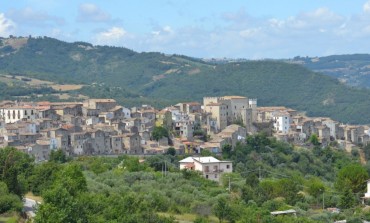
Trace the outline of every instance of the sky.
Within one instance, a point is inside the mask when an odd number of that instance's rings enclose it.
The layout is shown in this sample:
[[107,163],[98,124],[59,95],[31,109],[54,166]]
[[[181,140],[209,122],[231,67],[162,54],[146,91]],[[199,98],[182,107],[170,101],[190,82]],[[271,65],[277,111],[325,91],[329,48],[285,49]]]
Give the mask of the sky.
[[297,56],[324,56],[336,54],[370,53],[370,0],[252,0],[93,0],[89,1],[81,0],[0,0],[0,37],[6,37],[10,35],[19,36],[50,36],[67,42],[82,41],[98,45],[104,45],[125,47],[138,52],[159,52],[169,54],[179,54],[201,58],[244,58],[248,59],[285,58],[291,58]]

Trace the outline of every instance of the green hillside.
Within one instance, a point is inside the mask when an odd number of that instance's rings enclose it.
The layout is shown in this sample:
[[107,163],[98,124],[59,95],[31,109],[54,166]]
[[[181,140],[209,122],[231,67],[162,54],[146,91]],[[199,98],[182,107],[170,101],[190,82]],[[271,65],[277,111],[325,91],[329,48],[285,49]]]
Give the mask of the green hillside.
[[345,123],[370,123],[370,91],[351,88],[342,84],[334,78],[313,72],[300,65],[274,61],[251,61],[235,63],[216,64],[208,63],[192,58],[176,55],[166,55],[159,53],[139,53],[123,48],[103,46],[96,46],[82,42],[68,43],[45,37],[43,38],[17,39],[2,39],[0,46],[0,72],[5,74],[22,75],[60,83],[81,84],[88,85],[74,93],[83,93],[91,97],[112,97],[129,106],[142,103],[148,103],[158,106],[163,106],[182,101],[201,101],[203,96],[242,95],[257,98],[260,106],[281,105],[304,111],[311,116],[328,116]]
[[361,87],[370,88],[370,54],[351,54],[349,55],[335,55],[323,57],[317,57],[313,58],[309,57],[296,57],[290,61],[297,63],[299,63],[312,70],[337,78],[348,85],[353,86]]

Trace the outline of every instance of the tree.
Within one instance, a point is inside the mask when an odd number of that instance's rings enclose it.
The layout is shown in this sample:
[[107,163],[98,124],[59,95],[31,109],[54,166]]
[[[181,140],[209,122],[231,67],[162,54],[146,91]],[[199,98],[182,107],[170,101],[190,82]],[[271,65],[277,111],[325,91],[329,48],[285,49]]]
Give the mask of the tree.
[[315,197],[317,197],[325,191],[325,187],[323,183],[319,178],[315,177],[313,177],[307,181],[307,192],[311,195]]
[[313,144],[315,146],[321,145],[320,144],[318,138],[319,137],[315,134],[312,134],[309,139],[309,142]]
[[54,188],[56,184],[57,186],[61,185],[64,188],[73,196],[81,192],[87,191],[87,183],[85,178],[81,170],[80,166],[79,166],[75,164],[70,164],[72,165],[68,165],[58,172],[57,177],[54,183]]
[[211,151],[206,149],[202,149],[200,154],[202,155],[200,156],[212,156],[213,155]]
[[222,197],[218,199],[216,205],[214,207],[214,213],[218,218],[220,223],[224,222],[222,221],[228,218],[232,211],[230,206],[228,202],[225,197]]
[[22,203],[20,199],[17,195],[9,193],[8,189],[5,183],[0,181],[0,214],[13,210],[14,211],[20,211],[22,208]]
[[177,155],[176,154],[176,149],[172,147],[169,147],[166,153],[165,154],[173,156]]
[[340,208],[347,209],[353,207],[355,204],[355,197],[351,189],[350,190],[349,188],[345,190],[340,197],[340,201],[339,206]]
[[369,178],[368,174],[366,170],[361,164],[355,163],[354,164],[350,164],[342,168],[339,172],[335,183],[335,187],[340,191],[342,192],[350,190],[354,193],[364,192],[362,191],[366,188],[366,184],[365,181]]
[[62,169],[62,165],[52,162],[46,162],[36,166],[35,167],[32,174],[29,178],[29,183],[30,189],[34,194],[39,195],[44,191],[50,188],[53,184],[56,178],[57,173]]
[[19,151],[16,149],[11,147],[7,147],[0,150],[0,179],[6,183],[8,190],[12,193],[16,194],[21,198],[27,189],[26,181],[25,181],[32,172],[33,166],[33,159],[29,155]]
[[155,126],[153,129],[152,134],[152,138],[156,140],[157,141],[158,141],[162,138],[164,137],[168,137],[169,135],[168,130],[166,128],[159,126]]
[[227,159],[231,158],[232,152],[232,146],[229,144],[227,144],[223,146],[222,149],[222,154],[223,158]]
[[68,160],[64,152],[60,149],[56,150],[52,150],[50,156],[49,161],[50,161],[58,163],[64,163],[68,161]]
[[75,195],[71,195],[65,187],[61,184],[56,184],[53,188],[47,191],[43,194],[44,202],[45,203],[41,204],[34,219],[36,223],[61,222],[82,223],[87,222],[87,217],[83,208],[83,205],[78,202],[78,197]]

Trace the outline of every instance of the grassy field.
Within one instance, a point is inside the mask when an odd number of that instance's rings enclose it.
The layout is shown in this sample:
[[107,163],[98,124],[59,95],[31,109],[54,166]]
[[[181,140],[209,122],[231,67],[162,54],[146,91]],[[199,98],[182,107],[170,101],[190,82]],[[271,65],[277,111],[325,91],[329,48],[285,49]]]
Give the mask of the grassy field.
[[[54,84],[53,82],[41,80],[33,78],[22,76],[14,76],[14,79],[13,76],[9,75],[3,75],[4,78],[8,78],[9,80],[13,80],[15,79],[23,82],[29,85],[33,86],[46,85],[50,85]],[[22,81],[22,78],[25,78],[29,80],[30,81]]]
[[[0,76],[0,81],[8,84],[8,85],[13,83],[16,82],[20,82],[33,87],[46,86],[48,86],[58,91],[64,91],[77,90],[81,89],[84,85],[78,85],[68,84],[64,85],[56,84],[54,82],[37,79],[28,77],[7,75],[4,74]],[[28,80],[29,81],[24,81],[24,79]]]
[[[178,214],[162,213],[158,213],[159,215],[167,217],[173,216],[176,220],[177,222],[182,223],[191,223],[195,221],[197,217],[197,215],[193,214],[188,214],[190,213],[184,214]],[[208,216],[208,221],[209,219],[210,223],[218,223],[219,221],[217,217],[212,215],[213,216]]]
[[1,215],[0,216],[0,223],[12,223],[25,222],[23,221],[22,221],[19,215],[15,213],[6,213]]

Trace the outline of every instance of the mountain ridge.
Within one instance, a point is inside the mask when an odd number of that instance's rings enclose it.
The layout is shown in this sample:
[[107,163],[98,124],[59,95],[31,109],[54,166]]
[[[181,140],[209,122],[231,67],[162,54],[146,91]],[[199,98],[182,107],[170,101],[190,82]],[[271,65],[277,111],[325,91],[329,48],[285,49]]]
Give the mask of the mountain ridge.
[[[139,53],[122,47],[96,46],[88,43],[80,42],[69,43],[47,37],[40,38],[28,38],[26,42],[22,38],[22,44],[16,44],[16,48],[6,42],[10,39],[1,39],[0,50],[0,72],[7,74],[27,76],[55,82],[61,84],[81,84],[85,86],[81,89],[73,91],[79,93],[84,92],[91,97],[114,97],[117,101],[130,105],[136,105],[140,103],[149,103],[164,106],[183,101],[201,101],[204,96],[240,95],[258,99],[259,105],[266,106],[280,105],[307,112],[309,116],[327,116],[344,123],[361,124],[370,123],[370,115],[366,111],[370,110],[370,90],[353,88],[346,86],[335,78],[314,72],[298,64],[292,64],[280,61],[250,61],[216,64],[181,55],[166,55],[162,53],[150,52]],[[13,40],[13,45],[18,41]]]

